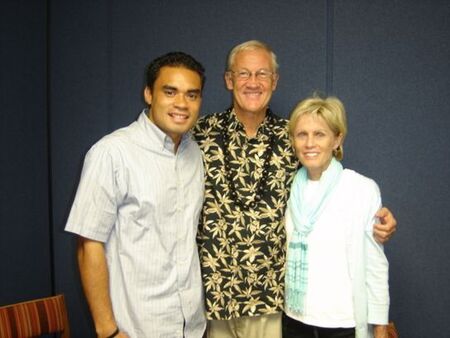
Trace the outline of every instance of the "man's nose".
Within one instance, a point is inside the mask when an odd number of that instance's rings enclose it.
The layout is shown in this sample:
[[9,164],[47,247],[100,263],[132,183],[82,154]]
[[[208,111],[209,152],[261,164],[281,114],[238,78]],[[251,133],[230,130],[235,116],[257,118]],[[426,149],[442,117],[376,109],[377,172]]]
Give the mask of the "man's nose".
[[187,105],[187,100],[184,94],[183,93],[179,93],[175,98],[175,105],[178,107],[186,107]]
[[259,83],[259,78],[258,80],[256,72],[252,72],[254,73],[250,73],[249,77],[247,81],[247,83],[253,83],[251,84],[258,83]]

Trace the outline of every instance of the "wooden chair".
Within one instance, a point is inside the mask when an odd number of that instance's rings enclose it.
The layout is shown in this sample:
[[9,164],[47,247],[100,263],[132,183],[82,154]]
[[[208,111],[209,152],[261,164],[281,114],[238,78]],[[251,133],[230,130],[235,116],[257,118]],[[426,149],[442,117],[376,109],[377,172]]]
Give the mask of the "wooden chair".
[[390,321],[388,327],[388,337],[391,338],[399,338],[399,335],[394,323],[394,322]]
[[19,338],[38,337],[41,335],[59,333],[61,338],[70,338],[69,324],[68,319],[64,296],[61,294],[55,296],[23,302],[15,304],[0,307],[0,338]]

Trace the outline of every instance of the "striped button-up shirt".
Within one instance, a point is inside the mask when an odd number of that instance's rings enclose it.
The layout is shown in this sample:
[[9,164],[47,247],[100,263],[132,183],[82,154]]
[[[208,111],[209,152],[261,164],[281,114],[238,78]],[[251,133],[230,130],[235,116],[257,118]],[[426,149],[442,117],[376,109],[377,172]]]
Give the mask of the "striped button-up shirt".
[[157,337],[201,337],[205,324],[200,267],[195,237],[204,194],[204,176],[200,150],[189,135],[184,135],[176,153],[171,139],[151,122],[144,111],[137,121],[104,137],[91,148],[86,157],[76,197],[65,230],[87,238],[104,242],[110,279],[110,291],[114,314],[120,328],[132,338]]

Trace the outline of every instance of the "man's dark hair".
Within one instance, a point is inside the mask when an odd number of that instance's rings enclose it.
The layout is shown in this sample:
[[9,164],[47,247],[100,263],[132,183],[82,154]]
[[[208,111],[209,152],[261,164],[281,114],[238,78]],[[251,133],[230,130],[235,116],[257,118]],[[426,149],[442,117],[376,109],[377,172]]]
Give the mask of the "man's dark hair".
[[160,69],[165,66],[172,67],[182,67],[191,70],[195,72],[200,76],[201,80],[201,88],[203,89],[206,79],[205,74],[205,70],[201,63],[196,60],[191,56],[185,53],[181,52],[170,52],[155,59],[149,64],[147,68],[146,79],[146,86],[152,90],[155,82],[159,75]]

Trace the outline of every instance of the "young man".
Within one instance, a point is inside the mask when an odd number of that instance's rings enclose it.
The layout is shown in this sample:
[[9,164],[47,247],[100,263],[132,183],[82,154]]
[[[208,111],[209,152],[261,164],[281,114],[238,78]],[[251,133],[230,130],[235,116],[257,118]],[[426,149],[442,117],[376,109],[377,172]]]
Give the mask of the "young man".
[[195,237],[204,194],[204,177],[201,152],[188,132],[197,120],[205,78],[203,66],[189,55],[175,51],[153,60],[148,67],[144,98],[149,107],[142,112],[137,121],[104,137],[91,148],[86,156],[79,186],[66,227],[67,231],[79,234],[78,259],[83,287],[94,320],[97,337],[128,337],[132,338],[159,337],[201,337],[205,328],[204,305],[197,247]]
[[[193,131],[203,153],[206,172],[205,200],[199,230],[199,241],[203,280],[205,291],[209,338],[235,337],[244,338],[281,338],[281,313],[283,309],[285,242],[284,214],[292,178],[299,164],[292,150],[287,127],[287,121],[276,116],[269,108],[269,103],[278,81],[276,56],[267,45],[258,41],[248,41],[233,48],[228,57],[228,66],[225,76],[226,87],[232,92],[233,104],[228,110],[201,118]],[[383,224],[375,225],[374,234],[381,240],[386,240],[395,230],[396,223],[391,213],[384,208],[378,213]]]

